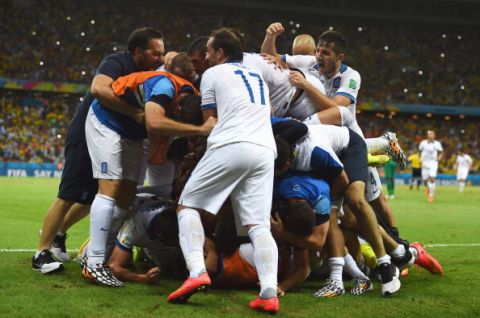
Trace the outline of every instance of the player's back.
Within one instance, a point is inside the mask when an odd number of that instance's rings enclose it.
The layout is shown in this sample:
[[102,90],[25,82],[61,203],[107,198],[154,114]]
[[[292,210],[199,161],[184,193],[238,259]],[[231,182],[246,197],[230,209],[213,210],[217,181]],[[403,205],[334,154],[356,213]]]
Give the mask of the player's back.
[[276,148],[270,121],[269,90],[260,74],[239,63],[225,63],[210,68],[204,73],[201,84],[202,102],[202,109],[215,108],[217,112],[218,122],[208,138],[208,147],[217,147],[236,142],[248,142],[264,146],[276,152]]
[[274,116],[283,116],[286,110],[282,112],[282,108],[288,105],[289,102],[296,90],[290,83],[289,78],[289,70],[281,69],[277,67],[273,64],[269,64],[261,55],[253,53],[244,53],[242,64],[252,69],[260,74],[269,88],[269,95],[272,105]]

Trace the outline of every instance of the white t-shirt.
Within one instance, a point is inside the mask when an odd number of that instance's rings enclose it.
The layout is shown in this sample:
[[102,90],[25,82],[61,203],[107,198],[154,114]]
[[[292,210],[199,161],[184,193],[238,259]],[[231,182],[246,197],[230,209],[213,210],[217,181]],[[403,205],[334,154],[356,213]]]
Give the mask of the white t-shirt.
[[[315,56],[305,55],[298,55],[292,56],[285,54],[281,57],[290,67],[307,68],[310,72],[318,77],[324,86],[326,94],[329,98],[333,98],[337,95],[341,95],[347,97],[351,102],[347,107],[351,112],[353,117],[356,118],[356,105],[358,93],[361,85],[361,76],[356,70],[344,64],[341,65],[339,72],[330,78],[328,78],[319,72]],[[353,130],[362,136],[363,134],[357,124],[350,127]]]
[[214,148],[237,142],[248,142],[269,148],[276,153],[276,147],[273,135],[270,119],[269,89],[261,75],[249,68],[239,63],[225,63],[209,68],[203,75],[200,88],[202,97],[201,110],[216,108],[218,121],[207,140],[207,148]]
[[431,162],[437,162],[438,153],[443,151],[442,145],[439,141],[435,140],[431,142],[428,140],[424,140],[419,144],[419,148],[422,165],[423,164]]
[[457,168],[458,170],[463,169],[470,169],[471,166],[473,161],[471,157],[467,154],[462,154],[464,155],[458,155],[456,160]]

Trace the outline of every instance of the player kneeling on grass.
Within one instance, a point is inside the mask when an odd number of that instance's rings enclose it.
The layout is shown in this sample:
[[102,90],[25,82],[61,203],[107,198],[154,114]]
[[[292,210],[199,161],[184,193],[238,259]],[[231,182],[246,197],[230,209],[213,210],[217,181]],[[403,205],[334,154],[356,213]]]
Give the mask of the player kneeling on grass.
[[[161,275],[166,275],[185,278],[186,274],[186,267],[178,243],[178,226],[173,201],[148,194],[137,194],[131,209],[132,214],[123,224],[114,243],[113,251],[107,253],[107,263],[114,275],[122,281],[131,281],[150,284],[156,283]],[[132,259],[134,252],[134,247],[140,247],[145,255],[154,266],[145,273],[139,273],[132,269]],[[81,250],[81,255],[86,255],[88,245]]]

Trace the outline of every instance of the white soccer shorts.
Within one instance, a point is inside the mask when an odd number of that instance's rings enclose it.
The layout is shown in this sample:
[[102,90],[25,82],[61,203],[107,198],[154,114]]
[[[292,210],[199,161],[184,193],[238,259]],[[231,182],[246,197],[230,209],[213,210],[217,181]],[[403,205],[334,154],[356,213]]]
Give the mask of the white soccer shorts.
[[457,169],[457,180],[466,180],[468,176],[469,172],[469,169],[467,168],[461,168]]
[[86,120],[85,129],[86,139],[89,153],[92,163],[93,177],[97,179],[107,179],[139,181],[143,163],[145,159],[142,144],[142,140],[132,140],[124,138],[114,131],[102,124],[95,115],[91,107]]
[[437,176],[438,164],[437,162],[426,162],[422,163],[422,179],[425,180],[429,179],[430,178],[434,178]]
[[380,178],[377,169],[374,167],[370,167],[369,165],[368,170],[368,176],[367,183],[365,189],[365,197],[367,202],[369,202],[373,201],[379,197],[382,192],[382,186]]
[[230,196],[234,212],[239,218],[242,225],[270,225],[270,214],[272,199],[275,154],[272,150],[262,146],[246,142],[239,142],[212,149],[208,149],[192,173],[179,199],[179,204],[193,208],[203,209],[216,215],[226,199]]

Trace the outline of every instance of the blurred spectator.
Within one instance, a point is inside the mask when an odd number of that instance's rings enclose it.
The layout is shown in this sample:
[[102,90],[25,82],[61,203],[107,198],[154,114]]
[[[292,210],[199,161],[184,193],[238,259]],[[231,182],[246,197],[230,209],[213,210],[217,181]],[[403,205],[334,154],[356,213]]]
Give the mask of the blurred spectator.
[[480,91],[476,88],[480,86],[479,60],[477,56],[480,40],[476,29],[458,26],[425,24],[420,25],[407,22],[373,22],[369,20],[343,20],[336,17],[319,19],[314,15],[302,15],[302,21],[296,20],[293,14],[254,10],[246,8],[244,14],[238,15],[238,8],[218,8],[206,5],[197,8],[182,5],[180,10],[171,4],[146,2],[151,9],[139,11],[137,2],[123,1],[56,1],[52,0],[36,1],[21,1],[5,0],[0,2],[0,77],[90,83],[96,65],[105,55],[121,49],[126,34],[146,21],[154,27],[164,31],[167,51],[185,51],[190,40],[202,35],[208,35],[214,29],[225,25],[239,28],[246,33],[248,51],[258,51],[264,36],[265,29],[272,21],[282,21],[286,29],[278,44],[280,52],[289,52],[294,37],[299,33],[310,33],[316,38],[330,26],[343,33],[348,41],[348,58],[346,62],[359,71],[362,76],[361,101],[394,102],[443,105],[461,105],[480,106]]

